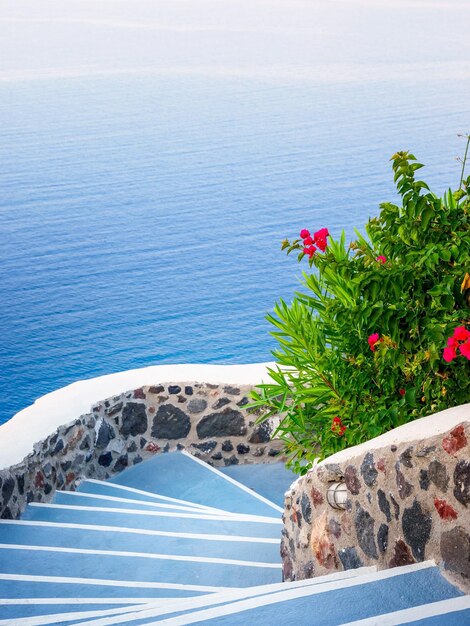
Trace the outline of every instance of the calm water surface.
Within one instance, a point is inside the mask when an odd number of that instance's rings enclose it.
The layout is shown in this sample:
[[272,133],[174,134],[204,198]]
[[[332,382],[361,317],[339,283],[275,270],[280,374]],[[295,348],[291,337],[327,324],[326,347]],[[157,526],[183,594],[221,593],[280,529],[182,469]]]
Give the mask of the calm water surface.
[[[326,30],[332,69],[320,45],[310,49],[308,28],[299,38],[300,52],[286,33],[276,32],[282,16],[273,15],[265,30],[237,13],[229,17],[238,28],[232,29],[203,13],[195,33],[184,29],[167,2],[163,36],[152,3],[141,1],[137,26],[122,39],[123,24],[129,26],[129,2],[89,3],[77,0],[65,17],[58,2],[43,3],[58,24],[30,15],[37,3],[10,4],[0,23],[6,31],[7,62],[0,69],[1,249],[0,253],[1,423],[41,395],[79,379],[157,363],[239,363],[269,360],[273,345],[264,316],[280,296],[289,300],[299,283],[300,267],[280,252],[280,240],[297,235],[300,228],[328,227],[335,236],[344,228],[349,236],[378,210],[379,202],[394,198],[389,158],[394,151],[409,148],[429,166],[422,173],[438,194],[459,181],[459,167],[454,158],[464,147],[455,134],[469,130],[470,84],[465,45],[454,59],[452,49],[426,38],[427,54],[416,60],[381,47],[380,31],[367,43],[378,53],[373,58],[366,45],[367,21],[329,31],[329,8],[315,27],[317,34]],[[443,27],[439,3],[411,3],[416,29],[420,19],[426,19],[429,33]],[[357,51],[336,59],[339,36]],[[94,24],[89,12],[99,10],[102,21],[114,10],[114,24]],[[39,54],[19,44],[36,32]],[[79,41],[88,32],[91,46],[67,47],[65,39]],[[172,47],[174,37],[180,37],[183,28],[186,48]],[[396,7],[392,7],[396,31],[402,38]],[[358,2],[356,10],[373,12],[369,4]],[[227,56],[210,56],[210,51],[228,50]],[[120,71],[111,70],[114,50]],[[351,13],[353,3],[335,3]],[[251,72],[249,60],[263,62]],[[160,59],[158,45],[170,57]],[[142,25],[156,25],[149,35]],[[305,62],[291,58],[294,50]],[[443,46],[436,61],[436,46]]]

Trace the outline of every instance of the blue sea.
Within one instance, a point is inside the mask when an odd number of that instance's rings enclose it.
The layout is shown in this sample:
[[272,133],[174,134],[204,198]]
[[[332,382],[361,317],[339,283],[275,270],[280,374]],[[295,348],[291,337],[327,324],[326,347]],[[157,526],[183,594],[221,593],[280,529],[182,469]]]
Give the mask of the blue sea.
[[350,238],[377,212],[380,202],[395,199],[389,158],[396,150],[411,149],[427,167],[420,172],[438,194],[458,185],[464,142],[456,134],[470,131],[470,60],[462,12],[469,18],[468,4],[451,3],[445,12],[440,2],[388,2],[380,9],[367,2],[318,2],[324,10],[309,21],[312,3],[294,2],[288,10],[279,2],[242,3],[118,1],[6,2],[0,17],[4,36],[0,43],[0,236],[0,378],[1,423],[45,393],[80,379],[158,363],[244,363],[270,360],[274,344],[264,317],[280,297],[290,300],[299,285],[302,267],[279,250],[282,239],[295,237],[301,228],[327,227],[336,238],[344,228]]

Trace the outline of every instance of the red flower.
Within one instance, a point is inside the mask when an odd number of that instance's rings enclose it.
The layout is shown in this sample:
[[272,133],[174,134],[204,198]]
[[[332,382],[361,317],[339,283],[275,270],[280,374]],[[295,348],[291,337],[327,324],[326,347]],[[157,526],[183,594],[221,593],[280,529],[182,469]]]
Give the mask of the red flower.
[[379,341],[379,334],[377,333],[372,333],[368,338],[368,343],[371,350],[371,351],[375,351],[375,346]]
[[456,349],[458,348],[459,344],[458,340],[454,337],[450,337],[447,341],[447,346],[451,348]]
[[316,247],[312,245],[309,246],[304,248],[303,250],[304,254],[308,255],[310,259],[311,258],[312,258],[315,253],[316,249]]
[[452,336],[447,339],[447,346],[443,352],[443,359],[449,363],[457,357],[457,350],[459,350],[461,354],[470,360],[470,331],[465,328],[465,326],[460,326],[455,328]]
[[470,339],[463,343],[459,346],[459,349],[462,355],[466,357],[469,361],[470,359]]
[[307,236],[304,240],[303,242],[305,246],[308,246],[313,244],[314,242],[314,240],[309,236]]
[[327,246],[327,242],[326,239],[318,238],[316,238],[315,241],[316,244],[321,251],[324,252]]
[[381,255],[380,255],[376,257],[376,261],[377,261],[382,264],[382,265],[386,263],[387,260],[385,256]]
[[402,397],[403,396],[406,394],[406,390],[402,388],[399,389],[399,393]]
[[343,424],[341,418],[337,416],[333,418],[332,423],[331,429],[332,431],[340,436],[344,435],[344,433],[347,427]]
[[310,232],[306,229],[302,229],[300,232],[300,236],[303,240],[304,239],[310,236]]
[[446,347],[443,352],[443,357],[445,361],[449,363],[450,362],[456,358],[456,349],[453,347]]
[[470,339],[470,331],[469,331],[463,326],[459,326],[461,327],[456,327],[454,331],[453,338],[458,341],[465,341],[469,339]]
[[314,233],[314,238],[315,240],[320,239],[325,239],[329,236],[329,232],[327,228],[321,228],[320,230]]

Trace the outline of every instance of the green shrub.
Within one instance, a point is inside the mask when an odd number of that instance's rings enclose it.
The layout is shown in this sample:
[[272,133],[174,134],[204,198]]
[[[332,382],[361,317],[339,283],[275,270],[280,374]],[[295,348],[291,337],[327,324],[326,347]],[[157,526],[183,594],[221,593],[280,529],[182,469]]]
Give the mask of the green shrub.
[[380,217],[370,219],[366,227],[368,240],[356,231],[357,239],[346,248],[344,231],[337,242],[323,229],[308,239],[302,230],[302,239],[282,242],[288,253],[299,251],[299,261],[306,257],[317,270],[303,273],[305,291],[296,294],[290,306],[281,300],[268,319],[276,328],[273,334],[280,346],[273,352],[277,366],[271,373],[272,381],[253,392],[253,406],[263,411],[262,420],[276,414],[283,416],[276,435],[284,440],[289,467],[302,474],[315,458],[323,458],[345,447],[358,444],[411,420],[470,401],[470,276],[470,178],[462,179],[456,192],[448,191],[442,199],[432,193],[424,182],[415,179],[415,172],[422,167],[411,153],[399,152],[392,157],[394,176],[402,207],[388,202],[381,205]]

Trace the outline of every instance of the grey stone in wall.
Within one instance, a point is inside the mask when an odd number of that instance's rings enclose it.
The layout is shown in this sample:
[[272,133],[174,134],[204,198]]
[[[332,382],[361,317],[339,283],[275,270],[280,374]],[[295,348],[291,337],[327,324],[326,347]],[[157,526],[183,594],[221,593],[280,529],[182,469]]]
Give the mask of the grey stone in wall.
[[202,398],[192,398],[189,402],[187,406],[188,411],[192,414],[196,414],[201,413],[206,409],[208,405],[206,400]]
[[210,414],[204,417],[197,425],[197,433],[199,438],[226,436],[238,436],[243,435],[247,432],[244,418],[240,412],[227,407],[227,408],[220,412]]
[[128,436],[128,435],[135,436],[139,434],[143,434],[147,431],[148,423],[146,409],[145,405],[142,403],[137,403],[129,402],[123,407],[122,414],[122,419],[120,431],[119,431],[121,435]]
[[165,404],[160,406],[156,415],[153,420],[151,435],[155,438],[160,439],[184,439],[188,434],[191,428],[191,424],[189,416],[176,406],[169,404]]

